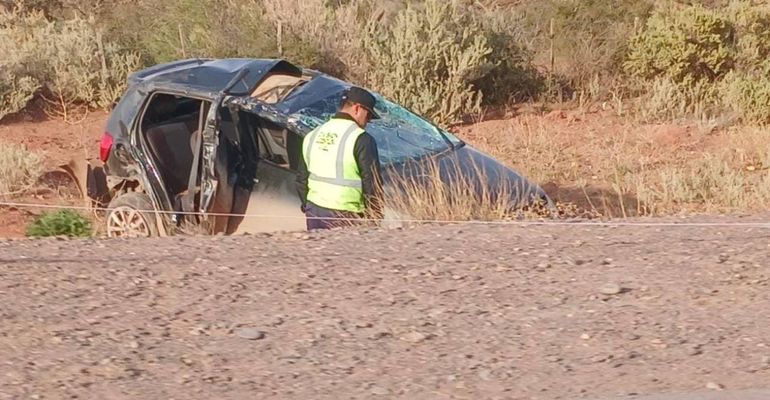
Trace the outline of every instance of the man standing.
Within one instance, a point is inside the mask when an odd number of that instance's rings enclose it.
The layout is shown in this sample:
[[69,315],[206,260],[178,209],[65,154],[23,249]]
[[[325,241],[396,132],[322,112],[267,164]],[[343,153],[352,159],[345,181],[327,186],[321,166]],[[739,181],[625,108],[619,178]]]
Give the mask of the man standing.
[[368,217],[378,219],[382,219],[383,205],[382,182],[378,151],[374,138],[364,130],[370,120],[380,118],[374,110],[375,98],[370,92],[358,87],[351,87],[343,97],[340,111],[327,122],[309,133],[304,139],[297,181],[299,194],[302,201],[302,210],[307,216],[307,230],[326,229],[350,224],[357,219]]

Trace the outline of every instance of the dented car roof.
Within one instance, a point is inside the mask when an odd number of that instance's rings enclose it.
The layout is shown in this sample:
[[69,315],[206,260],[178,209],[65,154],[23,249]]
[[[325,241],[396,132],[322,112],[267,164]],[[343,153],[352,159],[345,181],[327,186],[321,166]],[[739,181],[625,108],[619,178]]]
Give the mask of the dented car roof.
[[304,70],[284,60],[270,59],[190,59],[161,64],[139,71],[129,76],[128,81],[130,85],[139,84],[155,85],[165,87],[177,87],[189,92],[204,93],[211,94],[221,92],[243,70],[249,71],[231,89],[233,93],[247,93],[271,72],[278,72],[299,76],[303,74]]

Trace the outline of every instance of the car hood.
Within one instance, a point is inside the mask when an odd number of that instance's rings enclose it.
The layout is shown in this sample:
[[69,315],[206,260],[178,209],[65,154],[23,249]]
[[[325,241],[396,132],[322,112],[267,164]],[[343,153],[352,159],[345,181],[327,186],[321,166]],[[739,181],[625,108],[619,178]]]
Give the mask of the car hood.
[[463,144],[457,148],[432,156],[386,168],[384,179],[386,184],[398,188],[405,178],[415,182],[429,183],[439,176],[442,182],[449,185],[455,185],[459,184],[471,186],[476,194],[488,196],[494,201],[501,196],[507,197],[510,207],[515,208],[541,202],[552,208],[553,203],[546,193],[540,186],[526,178],[517,171],[506,166],[490,156],[467,144]]

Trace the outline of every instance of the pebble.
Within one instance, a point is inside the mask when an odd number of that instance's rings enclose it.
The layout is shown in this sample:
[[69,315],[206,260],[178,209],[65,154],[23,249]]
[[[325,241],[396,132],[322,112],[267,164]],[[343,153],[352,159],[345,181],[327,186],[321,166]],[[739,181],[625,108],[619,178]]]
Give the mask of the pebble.
[[589,334],[585,333],[584,333],[579,337],[583,340],[587,340],[591,339],[591,336]]
[[373,395],[384,396],[390,394],[390,392],[388,389],[378,386],[373,386],[370,390],[370,391]]
[[697,346],[690,346],[687,350],[687,355],[690,356],[694,356],[702,354],[702,351],[700,347],[700,346],[695,345]]
[[724,386],[718,383],[714,382],[709,382],[706,384],[706,388],[712,390],[720,390],[720,391],[724,389]]
[[600,293],[606,295],[617,295],[621,293],[622,291],[622,287],[617,284],[613,283],[609,283],[607,284],[606,284],[600,288]]
[[484,369],[478,372],[478,377],[483,380],[486,381],[494,380],[493,379],[493,377],[491,371]]
[[402,336],[400,339],[407,342],[412,343],[420,343],[428,339],[428,336],[422,333],[413,331]]
[[241,338],[249,340],[259,340],[265,338],[265,333],[255,328],[241,328],[236,331],[236,335]]

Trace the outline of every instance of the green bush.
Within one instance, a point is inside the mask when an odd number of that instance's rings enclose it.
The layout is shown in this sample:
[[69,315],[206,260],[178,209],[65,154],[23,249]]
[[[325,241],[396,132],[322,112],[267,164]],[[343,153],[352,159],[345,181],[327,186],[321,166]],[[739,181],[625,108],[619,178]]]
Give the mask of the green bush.
[[462,11],[456,2],[446,2],[439,0],[427,0],[421,4],[410,3],[399,13],[391,26],[384,26],[376,22],[370,23],[364,41],[364,49],[372,67],[367,76],[368,85],[377,89],[387,96],[440,124],[446,125],[459,121],[462,115],[480,110],[482,96],[471,83],[490,72],[492,65],[487,59],[492,50],[484,36],[483,27],[468,14]]
[[23,110],[31,99],[32,99],[39,88],[37,81],[33,78],[28,76],[19,77],[7,72],[3,67],[0,60],[0,122],[6,116]]
[[625,68],[631,75],[645,79],[667,78],[678,84],[690,87],[703,80],[714,82],[732,70],[736,61],[733,26],[728,19],[717,11],[707,9],[701,6],[690,6],[682,8],[656,10],[647,22],[645,30],[631,38]]
[[766,74],[759,74],[755,75],[736,73],[731,73],[721,84],[722,98],[725,108],[730,109],[736,112],[740,115],[744,122],[748,123],[765,125],[770,123],[770,77]]
[[737,69],[748,71],[756,71],[763,68],[770,54],[770,5],[752,5],[747,1],[732,3],[725,11],[732,22],[736,33],[737,45]]
[[91,221],[86,217],[76,212],[69,210],[61,210],[51,213],[45,213],[32,222],[28,227],[26,234],[30,237],[52,237],[57,236],[80,237],[91,237],[93,233]]
[[648,113],[669,117],[695,114],[700,117],[707,109],[710,114],[731,110],[736,112],[745,123],[770,123],[770,64],[767,60],[770,55],[770,7],[764,5],[758,6],[744,1],[731,3],[728,7],[709,9],[699,5],[658,9],[650,18],[644,30],[631,39],[629,52],[625,67],[631,75],[641,79],[648,88],[646,109]]

